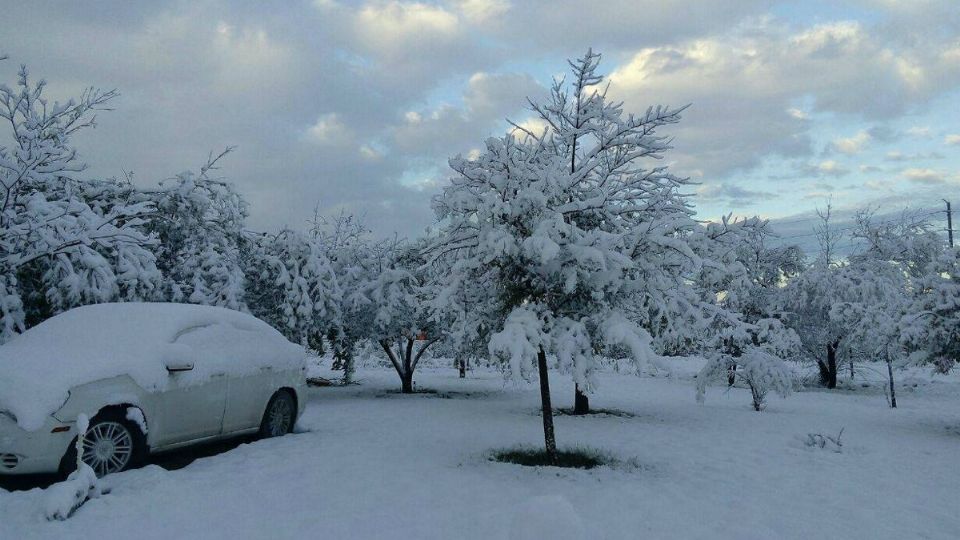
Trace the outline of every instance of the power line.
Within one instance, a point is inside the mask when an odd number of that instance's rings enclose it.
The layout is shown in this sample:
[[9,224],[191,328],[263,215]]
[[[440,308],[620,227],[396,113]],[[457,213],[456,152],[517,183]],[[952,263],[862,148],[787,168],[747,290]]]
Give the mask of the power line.
[[[786,240],[800,238],[812,237],[817,236],[820,232],[812,231],[814,232],[794,235],[782,235],[776,234],[775,239]],[[843,227],[835,227],[831,228],[831,232],[839,232],[853,230],[860,226],[855,224]],[[928,217],[932,215],[943,213],[943,210],[938,210],[914,216],[914,217],[921,218]],[[891,219],[882,221],[881,224],[891,223],[897,221],[897,219]],[[776,225],[776,222],[771,225]]]
[[[808,218],[800,218],[788,220],[782,220],[778,218],[760,218],[769,221],[771,225],[778,225],[796,223],[804,223],[819,219],[818,215],[813,215]],[[929,210],[928,214],[922,214],[925,216],[945,212],[941,209],[934,210],[930,208],[927,209],[919,208],[915,212],[921,212]]]

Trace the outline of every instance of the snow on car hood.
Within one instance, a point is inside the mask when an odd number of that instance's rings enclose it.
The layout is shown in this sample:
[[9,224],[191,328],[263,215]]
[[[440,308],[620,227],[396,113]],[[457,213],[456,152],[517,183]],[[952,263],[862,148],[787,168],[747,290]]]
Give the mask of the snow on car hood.
[[167,360],[195,363],[194,370],[175,375],[181,384],[200,384],[216,372],[236,376],[257,372],[261,367],[270,366],[279,369],[301,367],[308,355],[303,348],[290,342],[268,324],[248,314],[217,307],[163,303],[95,304],[76,308],[49,319],[0,347],[0,410],[10,411],[24,430],[37,430],[45,419],[64,404],[72,387],[115,376],[128,375],[146,391],[165,390],[173,379],[164,366]]

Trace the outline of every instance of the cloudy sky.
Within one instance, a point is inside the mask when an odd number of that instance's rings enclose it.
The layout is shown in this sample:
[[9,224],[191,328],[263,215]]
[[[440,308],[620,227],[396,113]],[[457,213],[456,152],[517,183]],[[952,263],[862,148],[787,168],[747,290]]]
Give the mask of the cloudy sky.
[[250,201],[252,227],[303,226],[317,204],[325,214],[343,209],[364,215],[376,234],[416,235],[433,220],[428,199],[449,174],[446,159],[479,148],[487,136],[504,133],[507,117],[521,123],[529,118],[524,98],[540,96],[553,77],[563,73],[566,60],[592,47],[605,55],[601,68],[610,77],[612,95],[637,112],[655,104],[690,105],[683,122],[670,130],[676,148],[666,158],[676,172],[694,179],[699,217],[710,219],[728,213],[779,218],[787,226],[831,198],[838,209],[874,204],[884,211],[939,209],[945,196],[960,206],[960,7],[955,0],[815,0],[784,2],[769,0],[609,0],[605,1],[455,0],[436,2],[322,0],[264,3],[251,0],[65,3],[1,1],[0,50],[11,58],[0,64],[0,81],[12,84],[20,62],[48,81],[51,95],[65,98],[90,85],[120,90],[114,111],[100,114],[97,128],[76,139],[92,174],[114,177],[133,170],[137,184],[148,185],[201,164],[210,150],[238,146],[220,169]]

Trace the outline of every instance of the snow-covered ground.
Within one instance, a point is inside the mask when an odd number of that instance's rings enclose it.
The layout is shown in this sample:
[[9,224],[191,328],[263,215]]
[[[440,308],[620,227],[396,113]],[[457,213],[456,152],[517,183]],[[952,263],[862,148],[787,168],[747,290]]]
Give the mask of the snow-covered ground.
[[[453,368],[428,368],[417,374],[418,387],[439,390],[439,394],[398,395],[399,380],[393,370],[361,369],[359,386],[314,389],[298,435],[250,443],[171,472],[154,465],[106,478],[111,493],[89,501],[67,522],[46,522],[43,516],[43,491],[0,492],[0,538],[438,538],[517,538],[521,532],[557,530],[586,538],[960,538],[960,379],[918,376],[901,387],[898,410],[889,409],[879,386],[851,391],[807,390],[782,400],[772,395],[764,413],[751,411],[748,390],[710,387],[705,405],[697,405],[690,379],[603,374],[591,405],[628,414],[556,417],[560,446],[586,446],[604,450],[629,464],[586,471],[520,467],[488,461],[491,449],[542,443],[537,389],[506,387],[499,373],[477,370],[461,381]],[[842,452],[807,447],[802,441],[810,432],[834,436],[843,429]],[[556,406],[568,406],[573,392],[568,376],[553,376]]]

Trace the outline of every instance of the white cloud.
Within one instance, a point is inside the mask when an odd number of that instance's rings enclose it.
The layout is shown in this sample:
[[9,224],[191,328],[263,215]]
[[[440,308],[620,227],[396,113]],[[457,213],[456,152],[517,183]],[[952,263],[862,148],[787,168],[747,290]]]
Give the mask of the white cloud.
[[357,36],[362,44],[379,53],[389,57],[407,54],[412,46],[419,49],[419,45],[428,40],[446,41],[454,38],[461,30],[458,26],[457,16],[441,7],[422,3],[403,3],[396,0],[382,4],[371,4],[361,8],[356,14],[355,29]]
[[910,168],[903,171],[903,176],[910,181],[925,184],[940,184],[945,182],[946,178],[943,173],[927,168]]
[[[626,111],[641,112],[653,103],[693,104],[680,124],[661,131],[677,139],[667,156],[679,174],[701,177],[713,187],[701,194],[723,204],[763,200],[762,192],[797,194],[791,186],[758,187],[732,179],[758,165],[787,171],[794,180],[803,162],[811,177],[839,176],[867,161],[819,163],[813,144],[825,123],[853,139],[862,128],[876,146],[890,142],[867,125],[899,126],[904,114],[922,112],[932,99],[958,89],[960,60],[956,0],[905,2],[859,0],[855,12],[871,11],[862,23],[837,21],[813,27],[805,14],[783,23],[769,13],[773,0],[709,1],[697,3],[697,17],[680,0],[610,0],[584,8],[583,0],[557,0],[549,3],[496,0],[313,0],[313,6],[297,3],[160,2],[116,4],[107,16],[103,10],[42,3],[11,3],[0,24],[10,62],[0,63],[1,82],[13,83],[17,63],[25,62],[50,82],[51,95],[68,96],[91,84],[122,91],[114,113],[99,115],[100,127],[76,138],[91,174],[109,176],[132,168],[144,186],[203,160],[208,150],[238,144],[222,170],[251,202],[253,228],[302,224],[315,205],[377,215],[377,234],[413,234],[432,220],[427,193],[406,188],[401,179],[416,178],[417,188],[434,189],[424,178],[443,178],[448,156],[475,151],[487,137],[508,130],[504,117],[526,122],[524,96],[540,93],[548,75],[564,69],[563,60],[592,45],[606,55],[600,72],[615,72],[611,97],[626,100]],[[919,172],[934,155],[928,149],[907,147],[899,159],[916,158]],[[891,181],[918,193],[924,187],[890,169]],[[931,133],[957,132],[943,121],[930,120]],[[949,181],[952,161],[931,170]],[[957,135],[947,135],[942,142],[960,146]],[[933,175],[913,174],[930,182]]]
[[359,151],[362,157],[369,160],[375,160],[379,159],[383,157],[381,153],[370,145],[360,145]]
[[805,120],[809,119],[809,114],[801,109],[795,108],[788,108],[787,113],[793,118],[799,120]]
[[824,175],[839,176],[847,174],[850,171],[833,160],[827,160],[819,163],[816,168]]
[[[642,110],[648,105],[668,101],[672,104],[693,103],[680,126],[674,129],[679,163],[683,170],[702,169],[707,176],[724,176],[759,165],[766,159],[778,156],[797,157],[813,154],[809,116],[819,114],[843,115],[844,119],[892,119],[960,84],[960,63],[947,63],[938,55],[942,45],[934,40],[917,40],[912,49],[890,47],[880,29],[849,21],[832,22],[798,30],[769,18],[752,20],[727,33],[637,50],[611,73],[611,93],[626,100],[629,109]],[[851,137],[836,141],[836,149],[850,154],[861,151],[874,135],[872,130],[866,130]],[[903,68],[905,62],[917,65],[923,76]],[[799,110],[795,103],[806,98],[810,104]]]
[[947,145],[960,145],[960,134],[947,134],[944,139],[944,143]]
[[861,131],[851,137],[836,139],[831,144],[831,148],[838,152],[846,154],[855,154],[861,152],[864,148],[872,139],[871,135],[866,131]]
[[510,10],[512,4],[507,0],[461,0],[459,3],[459,8],[467,19],[471,22],[481,24],[504,15]]
[[323,144],[329,144],[343,139],[347,134],[346,128],[336,113],[328,113],[321,116],[312,126],[308,128],[306,135],[310,141]]

